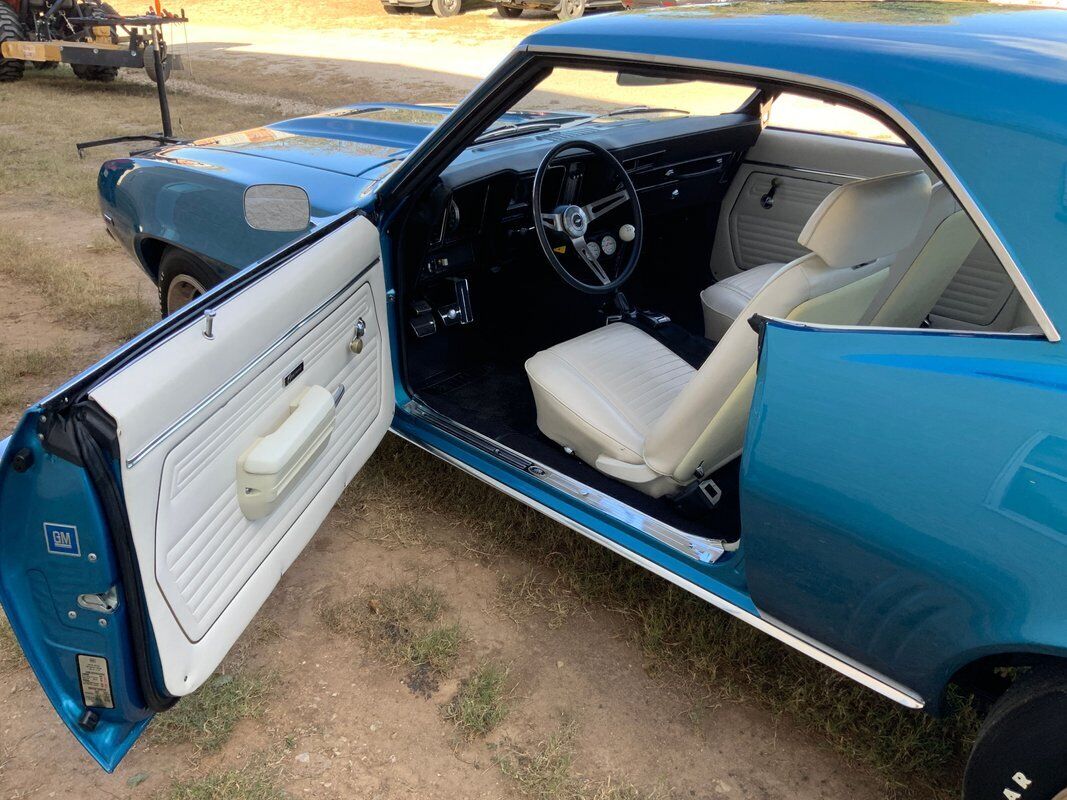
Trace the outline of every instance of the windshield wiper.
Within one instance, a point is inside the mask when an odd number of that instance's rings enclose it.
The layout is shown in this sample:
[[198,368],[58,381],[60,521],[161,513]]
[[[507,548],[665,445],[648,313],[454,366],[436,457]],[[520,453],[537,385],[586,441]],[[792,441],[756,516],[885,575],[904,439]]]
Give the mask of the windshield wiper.
[[483,133],[475,140],[475,144],[507,138],[528,133],[555,129],[562,126],[560,122],[531,121],[520,123],[508,123]]

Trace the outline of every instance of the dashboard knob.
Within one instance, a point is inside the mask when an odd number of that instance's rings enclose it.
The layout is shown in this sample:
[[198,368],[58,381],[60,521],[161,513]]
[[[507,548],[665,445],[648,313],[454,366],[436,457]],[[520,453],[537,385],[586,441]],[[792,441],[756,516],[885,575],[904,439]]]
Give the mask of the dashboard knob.
[[636,236],[636,229],[634,225],[630,224],[625,224],[619,228],[619,238],[625,242],[630,242],[634,240]]

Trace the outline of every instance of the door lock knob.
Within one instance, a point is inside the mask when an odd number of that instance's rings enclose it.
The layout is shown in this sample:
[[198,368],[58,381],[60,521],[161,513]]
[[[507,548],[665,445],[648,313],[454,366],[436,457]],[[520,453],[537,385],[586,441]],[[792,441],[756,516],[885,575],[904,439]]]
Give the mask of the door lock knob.
[[366,330],[366,323],[361,317],[354,326],[354,335],[349,344],[349,351],[357,355],[363,351],[364,343],[364,337]]

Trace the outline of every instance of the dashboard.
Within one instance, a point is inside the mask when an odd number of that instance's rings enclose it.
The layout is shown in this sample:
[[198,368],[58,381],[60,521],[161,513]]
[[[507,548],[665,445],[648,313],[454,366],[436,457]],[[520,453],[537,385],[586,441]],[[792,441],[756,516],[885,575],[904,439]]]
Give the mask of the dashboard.
[[[443,174],[437,187],[423,199],[419,211],[427,230],[421,247],[409,252],[416,285],[415,295],[429,298],[411,311],[422,323],[411,322],[418,336],[430,335],[443,325],[466,322],[470,312],[469,284],[481,270],[510,270],[534,256],[543,260],[533,225],[531,200],[534,174],[547,151],[564,139],[592,141],[611,151],[627,171],[639,195],[646,232],[695,208],[717,204],[725,193],[734,170],[762,130],[758,120],[749,115],[733,114],[717,116],[630,120],[533,133],[468,148]],[[614,181],[599,161],[578,150],[558,157],[546,175],[542,198],[547,207],[564,196],[579,197],[586,202],[614,191]],[[586,239],[609,258],[617,245],[618,231],[592,229]]]

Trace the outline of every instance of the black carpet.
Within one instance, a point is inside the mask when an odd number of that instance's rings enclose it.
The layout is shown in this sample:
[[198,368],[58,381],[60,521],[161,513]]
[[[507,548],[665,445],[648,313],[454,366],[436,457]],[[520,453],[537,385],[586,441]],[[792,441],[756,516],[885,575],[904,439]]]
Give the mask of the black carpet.
[[735,540],[740,532],[736,462],[712,476],[723,491],[723,498],[715,509],[700,509],[696,513],[684,512],[668,499],[655,499],[608,477],[576,458],[565,453],[560,446],[541,434],[536,425],[536,409],[525,371],[520,367],[487,364],[448,376],[420,389],[418,393],[430,407],[453,420],[545,465],[606,494],[646,514],[688,533],[708,538]]

